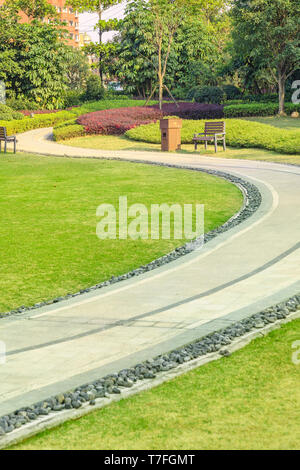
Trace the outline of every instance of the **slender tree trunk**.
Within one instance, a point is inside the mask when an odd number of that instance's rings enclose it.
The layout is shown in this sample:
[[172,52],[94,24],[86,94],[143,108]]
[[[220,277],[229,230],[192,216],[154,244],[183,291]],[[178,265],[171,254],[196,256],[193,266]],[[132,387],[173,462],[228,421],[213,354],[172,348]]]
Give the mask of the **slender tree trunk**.
[[159,96],[159,109],[162,110],[163,94],[163,84],[162,65],[162,38],[161,38],[159,43],[158,52],[158,76]]
[[278,71],[278,75],[279,95],[279,115],[283,116],[284,114],[285,116],[285,90],[286,80],[284,74],[280,71]]
[[[99,63],[99,74],[102,86],[103,84],[103,77],[102,58],[102,52],[100,49],[99,55],[99,59],[98,57]],[[102,19],[102,5],[101,0],[99,0],[99,9],[98,11],[99,23]],[[101,48],[102,42],[102,29],[99,25],[99,44]]]

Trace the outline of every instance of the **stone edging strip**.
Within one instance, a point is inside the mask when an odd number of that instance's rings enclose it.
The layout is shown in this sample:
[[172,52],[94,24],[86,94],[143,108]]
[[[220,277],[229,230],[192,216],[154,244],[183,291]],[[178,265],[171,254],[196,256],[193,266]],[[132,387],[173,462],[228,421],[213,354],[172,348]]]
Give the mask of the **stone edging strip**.
[[282,323],[286,323],[300,317],[300,292],[287,300],[273,306],[211,334],[167,354],[158,356],[128,369],[124,369],[114,374],[110,374],[93,382],[35,404],[30,407],[24,407],[6,416],[0,417],[0,449],[14,444],[43,430],[52,428],[70,419],[76,419],[90,412],[94,409],[99,409],[111,403],[156,386],[179,375],[223,356],[228,356],[233,352],[241,348],[257,337],[265,335],[274,329],[279,328]]
[[[130,160],[125,162],[153,165],[194,171],[198,171],[222,178],[236,185],[242,192],[244,197],[244,201],[242,209],[221,226],[209,232],[204,235],[204,243],[208,242],[219,235],[231,229],[244,221],[253,215],[261,205],[262,197],[258,188],[253,184],[242,179],[242,178],[220,171],[194,167],[177,165],[166,163]],[[199,243],[203,242],[202,237],[189,242],[167,254],[149,263],[122,275],[118,276],[113,276],[108,280],[87,288],[81,290],[75,293],[70,293],[64,296],[45,301],[39,302],[30,307],[22,306],[8,312],[0,313],[0,319],[13,315],[18,316],[45,306],[50,305],[88,293],[102,288],[143,274],[173,261],[195,250],[199,247]],[[125,161],[117,157],[115,158],[100,158],[103,159],[121,161]]]

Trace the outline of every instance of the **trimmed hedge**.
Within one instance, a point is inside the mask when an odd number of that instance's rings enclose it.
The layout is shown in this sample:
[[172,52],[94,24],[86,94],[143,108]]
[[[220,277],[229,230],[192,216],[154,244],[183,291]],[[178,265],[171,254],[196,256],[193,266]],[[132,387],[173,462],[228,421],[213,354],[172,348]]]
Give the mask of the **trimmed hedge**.
[[[278,103],[251,103],[247,104],[240,104],[225,106],[224,109],[224,114],[226,118],[242,117],[269,116],[278,114]],[[300,111],[300,106],[292,103],[285,103],[285,113],[290,114],[294,111]]]
[[76,118],[73,119],[65,122],[64,122],[55,126],[53,130],[53,137],[55,141],[66,140],[70,138],[81,136],[85,135],[86,133],[84,127],[76,123]]
[[[243,120],[230,119],[226,121],[226,140],[229,146],[240,148],[261,148],[287,154],[300,154],[300,133],[298,129],[294,131],[281,129],[265,124]],[[133,140],[141,141],[149,143],[161,143],[161,136],[159,127],[159,123],[155,123],[141,126],[127,131],[125,135]],[[204,131],[204,120],[194,121],[188,120],[184,120],[181,134],[182,138],[182,143],[187,144],[192,144],[193,135]]]
[[51,127],[55,124],[74,118],[74,113],[70,111],[59,111],[61,112],[46,114],[41,114],[37,115],[32,118],[28,117],[24,117],[24,119],[16,121],[0,121],[0,126],[6,127],[8,135],[11,135],[17,133],[21,133],[33,129],[47,127]]
[[55,141],[60,141],[69,139],[75,137],[83,136],[87,134],[86,133],[84,127],[75,123],[60,127],[56,127],[53,132],[53,137]]

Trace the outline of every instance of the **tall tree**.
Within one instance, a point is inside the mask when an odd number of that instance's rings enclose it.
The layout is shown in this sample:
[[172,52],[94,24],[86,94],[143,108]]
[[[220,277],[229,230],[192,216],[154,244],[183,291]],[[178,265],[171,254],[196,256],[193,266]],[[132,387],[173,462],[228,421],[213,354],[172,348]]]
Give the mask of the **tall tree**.
[[45,17],[53,19],[57,19],[57,15],[55,7],[48,2],[48,0],[6,0],[5,4],[10,10],[15,12],[16,14],[20,11],[24,12],[27,16],[29,20],[33,20],[37,19],[41,20]]
[[35,18],[29,23],[20,23],[17,13],[9,4],[5,4],[0,10],[0,78],[5,82],[8,92],[19,98],[27,98],[36,102],[39,106],[54,109],[63,105],[64,93],[68,84],[67,72],[68,68],[68,58],[71,48],[65,45],[63,41],[64,33],[57,24],[46,24]]
[[285,93],[286,81],[300,65],[300,0],[236,0],[232,12],[234,29],[233,36],[236,49],[244,56],[244,60],[254,64],[256,69],[268,69],[278,87],[279,95],[279,114],[284,114]]
[[[163,95],[163,91],[165,88],[172,98],[174,98],[165,83],[165,79],[168,61],[171,53],[175,35],[179,27],[183,22],[188,14],[189,8],[192,7],[192,2],[189,2],[189,7],[186,0],[147,0],[141,7],[148,11],[153,27],[153,42],[155,46],[157,55],[157,63],[156,67],[157,77],[157,85],[153,90],[148,99],[149,101],[158,87],[159,104],[159,108],[162,109]],[[166,41],[166,49],[163,48],[164,41]]]
[[106,60],[109,56],[111,51],[111,43],[103,43],[103,33],[117,29],[118,19],[103,20],[103,12],[112,6],[122,2],[122,0],[69,0],[70,5],[75,8],[80,12],[89,12],[98,14],[98,21],[94,28],[98,31],[99,43],[91,43],[88,47],[88,51],[97,55],[98,59],[98,66],[101,83],[103,83],[103,77],[105,70],[105,64]]

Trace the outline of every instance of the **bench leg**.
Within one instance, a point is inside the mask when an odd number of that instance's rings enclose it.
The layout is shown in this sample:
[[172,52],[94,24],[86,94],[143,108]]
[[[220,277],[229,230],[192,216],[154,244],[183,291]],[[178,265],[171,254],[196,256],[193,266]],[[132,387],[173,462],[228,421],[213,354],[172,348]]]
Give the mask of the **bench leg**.
[[14,153],[16,153],[16,137],[14,140]]
[[223,150],[226,151],[226,141],[224,137],[223,142]]
[[7,150],[7,143],[5,140],[4,145],[4,151],[6,154]]
[[204,144],[205,146],[205,150],[207,150],[207,142],[206,140]]
[[217,140],[215,136],[214,143],[215,149],[215,153],[217,153]]
[[197,151],[197,147],[198,145],[196,141],[194,144],[194,150]]

